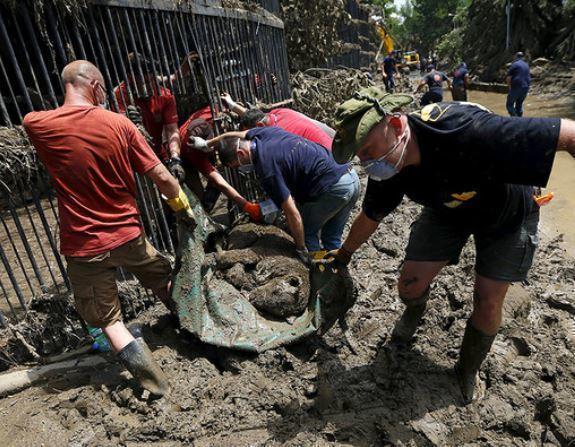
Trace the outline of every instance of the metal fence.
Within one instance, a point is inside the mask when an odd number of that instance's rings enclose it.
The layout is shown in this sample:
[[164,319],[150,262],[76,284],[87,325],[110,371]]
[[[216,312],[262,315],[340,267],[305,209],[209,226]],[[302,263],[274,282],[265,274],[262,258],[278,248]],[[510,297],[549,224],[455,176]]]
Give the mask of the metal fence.
[[[55,108],[62,102],[64,91],[58,74],[66,64],[75,59],[86,59],[94,62],[101,70],[105,78],[111,108],[116,111],[128,104],[119,104],[113,88],[125,82],[128,98],[118,97],[123,102],[133,103],[134,97],[142,93],[138,89],[156,89],[160,86],[170,89],[177,98],[182,123],[193,109],[198,96],[206,97],[214,115],[223,109],[219,95],[225,91],[242,101],[274,103],[290,98],[287,58],[281,21],[270,13],[224,9],[218,1],[179,2],[159,0],[91,0],[86,7],[78,7],[66,12],[51,2],[21,2],[15,10],[0,2],[0,124],[10,128],[18,126],[28,111]],[[26,173],[4,171],[0,184],[0,255],[3,269],[0,273],[0,326],[19,320],[25,315],[34,297],[66,294],[70,288],[63,261],[58,253],[58,213],[49,179],[31,154],[32,169]],[[166,215],[157,188],[145,178],[137,178],[138,202],[145,230],[152,243],[162,252],[173,253],[174,249],[169,219]],[[257,197],[257,188],[251,183],[227,171],[232,184],[248,197]],[[119,272],[119,278],[125,280],[125,272]],[[144,76],[148,68],[154,76]],[[146,68],[145,61],[156,61]],[[127,63],[131,56],[136,63]],[[129,83],[132,78],[142,82]]]

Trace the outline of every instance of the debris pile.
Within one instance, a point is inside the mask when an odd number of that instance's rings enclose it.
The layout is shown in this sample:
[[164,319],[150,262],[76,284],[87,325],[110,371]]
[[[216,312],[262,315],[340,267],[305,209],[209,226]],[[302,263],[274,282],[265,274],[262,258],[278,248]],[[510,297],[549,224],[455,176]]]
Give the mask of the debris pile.
[[373,85],[370,74],[360,70],[341,68],[337,69],[312,68],[293,74],[291,78],[292,94],[294,101],[294,108],[303,113],[327,124],[333,127],[335,112],[338,105],[345,100],[349,99],[354,93],[364,87]]
[[33,147],[30,143],[23,128],[19,127],[10,128],[4,127],[0,127],[0,176],[1,182],[11,190],[15,183],[20,181],[26,184],[38,173],[39,166],[35,151]]

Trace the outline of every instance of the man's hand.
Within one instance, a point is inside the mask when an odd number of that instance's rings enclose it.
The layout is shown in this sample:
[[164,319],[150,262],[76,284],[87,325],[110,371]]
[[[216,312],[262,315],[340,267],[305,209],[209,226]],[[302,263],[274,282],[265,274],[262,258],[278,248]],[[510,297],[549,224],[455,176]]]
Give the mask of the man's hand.
[[181,183],[185,180],[186,175],[180,158],[176,156],[172,156],[168,162],[168,168],[171,174]]
[[261,212],[261,208],[259,204],[247,201],[246,202],[243,207],[243,211],[247,213],[250,217],[250,220],[254,222],[260,222],[264,219]]
[[137,106],[133,105],[128,105],[126,110],[126,114],[129,119],[135,124],[138,125],[142,125],[143,123],[142,117],[140,112]]
[[188,143],[189,147],[200,151],[206,153],[212,152],[213,148],[209,146],[207,141],[204,139],[200,137],[196,136],[190,136],[188,139]]
[[225,106],[229,108],[229,109],[233,111],[233,110],[236,105],[235,100],[234,102],[230,95],[230,94],[226,92],[225,92],[221,94],[221,99]]
[[184,191],[180,188],[177,196],[167,200],[168,206],[173,210],[175,214],[177,219],[186,225],[192,230],[196,227],[196,221],[194,213],[190,205],[187,197]]
[[311,254],[309,252],[306,247],[301,247],[303,248],[296,248],[296,253],[301,262],[308,267],[308,268],[312,266],[313,262],[313,258]]
[[350,263],[353,253],[350,252],[343,248],[343,246],[338,249],[332,250],[326,254],[321,262],[326,263],[330,263],[335,262],[340,264],[346,266]]

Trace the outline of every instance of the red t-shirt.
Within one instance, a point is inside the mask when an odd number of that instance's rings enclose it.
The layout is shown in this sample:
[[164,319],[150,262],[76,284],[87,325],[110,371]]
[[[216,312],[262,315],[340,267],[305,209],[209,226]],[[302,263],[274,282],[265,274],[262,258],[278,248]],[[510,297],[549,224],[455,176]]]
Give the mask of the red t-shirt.
[[[162,158],[166,158],[168,154],[167,150],[162,146],[163,136],[163,129],[165,125],[178,123],[178,119],[176,103],[175,99],[169,89],[160,86],[160,94],[155,94],[148,98],[134,98],[135,105],[140,109],[144,127],[153,139],[153,147],[156,153]],[[125,82],[122,82],[119,86],[115,88],[115,95],[121,113],[125,113],[124,100],[126,105],[129,105],[129,99]]]
[[[195,120],[197,123],[206,122],[212,126],[213,121],[212,114],[209,106],[207,106],[191,114],[191,115],[185,123],[179,129],[181,145],[181,157],[185,164],[189,164],[207,177],[208,175],[216,170],[215,168],[209,159],[209,155],[198,150],[190,148],[188,145],[188,139],[189,135],[188,128],[190,124]],[[196,136],[204,137],[201,134]]]
[[92,256],[111,250],[141,235],[141,225],[136,200],[136,188],[134,171],[143,174],[161,162],[134,124],[124,116],[95,106],[79,106],[65,105],[54,110],[27,113],[23,125],[38,154],[51,176],[57,194],[60,223],[60,252],[67,256]]
[[276,126],[281,128],[288,132],[298,135],[323,146],[331,151],[332,145],[332,139],[317,125],[311,120],[304,115],[291,109],[285,108],[279,108],[273,110],[268,113],[269,125]]

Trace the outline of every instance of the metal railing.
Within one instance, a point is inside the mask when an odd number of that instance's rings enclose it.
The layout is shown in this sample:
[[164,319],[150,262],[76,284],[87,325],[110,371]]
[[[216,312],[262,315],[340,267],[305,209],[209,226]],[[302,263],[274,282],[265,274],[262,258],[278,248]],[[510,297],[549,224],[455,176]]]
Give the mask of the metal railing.
[[[49,1],[45,2],[43,11],[34,11],[33,3],[21,2],[15,11],[0,2],[0,124],[10,128],[19,125],[28,111],[56,108],[62,102],[64,92],[59,73],[68,62],[80,58],[92,61],[101,69],[106,83],[110,107],[117,112],[134,102],[134,98],[161,87],[171,90],[178,100],[182,123],[198,104],[198,98],[208,102],[214,115],[223,109],[219,94],[228,92],[241,101],[274,103],[290,98],[287,55],[284,43],[282,22],[270,13],[222,9],[219,1],[178,2],[159,0],[91,0],[85,8],[79,7],[66,14]],[[3,268],[0,272],[0,327],[24,318],[34,298],[65,295],[71,290],[64,264],[58,252],[58,212],[49,178],[31,153],[29,162],[35,168],[26,176],[3,169],[0,185],[0,258]],[[154,246],[166,253],[175,252],[169,217],[165,213],[157,188],[147,178],[137,178],[138,202],[144,229]],[[250,182],[228,171],[226,176],[240,192],[253,199],[258,197],[258,189]],[[126,85],[127,97],[114,95],[114,88],[122,83]],[[44,21],[37,23],[34,18],[40,15]],[[125,279],[125,272],[120,272],[120,280]],[[146,76],[148,69],[153,76]]]

